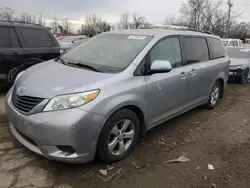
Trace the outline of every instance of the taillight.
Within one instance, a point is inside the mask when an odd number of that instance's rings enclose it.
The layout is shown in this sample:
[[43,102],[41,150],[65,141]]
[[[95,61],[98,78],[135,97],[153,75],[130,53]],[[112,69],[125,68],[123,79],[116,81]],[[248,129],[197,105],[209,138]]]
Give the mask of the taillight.
[[231,60],[229,60],[228,63],[229,65],[231,62]]

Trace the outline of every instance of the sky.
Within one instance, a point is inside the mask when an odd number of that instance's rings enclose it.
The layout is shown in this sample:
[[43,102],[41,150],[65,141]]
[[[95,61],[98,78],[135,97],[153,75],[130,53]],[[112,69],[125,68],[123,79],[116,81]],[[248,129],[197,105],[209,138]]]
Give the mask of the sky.
[[[56,14],[57,19],[65,19],[74,20],[76,24],[82,24],[86,15],[94,13],[102,17],[102,19],[114,24],[118,22],[121,15],[125,12],[136,13],[141,16],[145,16],[146,20],[154,24],[158,24],[163,22],[166,16],[178,16],[180,15],[179,11],[182,3],[188,0],[1,0],[0,7],[9,7],[15,10],[17,14],[24,12],[28,12],[33,14],[37,14],[42,13],[45,20],[50,20],[54,18]],[[239,20],[250,22],[250,0],[231,0],[234,4],[234,12],[243,12]],[[226,7],[226,0],[224,0],[225,5]]]

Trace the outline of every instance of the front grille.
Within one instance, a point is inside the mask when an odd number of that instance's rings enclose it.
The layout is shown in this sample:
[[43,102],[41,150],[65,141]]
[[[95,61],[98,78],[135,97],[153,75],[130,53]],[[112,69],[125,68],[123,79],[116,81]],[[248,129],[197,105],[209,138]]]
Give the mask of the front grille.
[[44,100],[44,98],[40,98],[28,96],[20,96],[15,93],[15,92],[14,90],[12,97],[12,102],[16,108],[22,111],[27,113],[28,112],[30,111],[36,106]]

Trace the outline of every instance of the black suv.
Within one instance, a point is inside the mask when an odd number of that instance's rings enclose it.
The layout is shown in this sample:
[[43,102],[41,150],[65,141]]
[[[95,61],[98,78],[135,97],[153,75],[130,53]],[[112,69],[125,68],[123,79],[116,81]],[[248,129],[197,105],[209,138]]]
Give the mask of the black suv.
[[57,41],[53,35],[48,28],[33,24],[4,23],[0,23],[0,86],[5,86],[8,82],[12,85],[18,73],[24,70],[33,65],[59,56],[60,54],[60,47]]

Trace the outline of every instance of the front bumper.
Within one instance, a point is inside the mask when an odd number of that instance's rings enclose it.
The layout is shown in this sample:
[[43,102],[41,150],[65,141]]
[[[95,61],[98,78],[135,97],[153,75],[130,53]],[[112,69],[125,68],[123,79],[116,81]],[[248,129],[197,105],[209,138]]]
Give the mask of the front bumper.
[[242,75],[244,71],[245,70],[239,69],[229,69],[229,77],[237,77],[242,76]]
[[[49,159],[65,162],[78,163],[85,163],[94,159],[99,136],[105,121],[103,116],[76,108],[68,110],[45,112],[38,113],[26,116],[16,110],[11,101],[12,90],[10,90],[5,99],[5,110],[9,120],[10,129],[12,133],[19,142],[32,151],[36,153],[44,156]],[[61,146],[66,146],[74,149],[69,152],[61,149]]]

